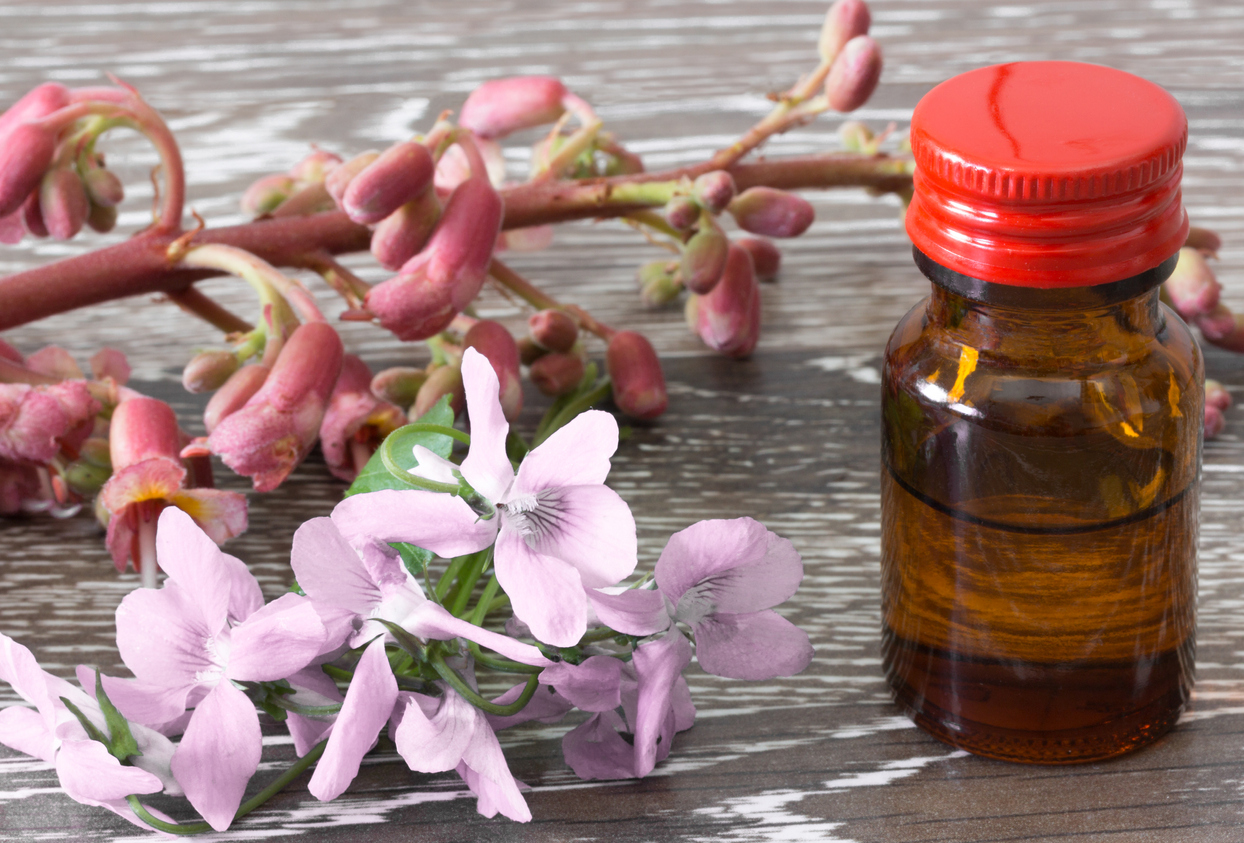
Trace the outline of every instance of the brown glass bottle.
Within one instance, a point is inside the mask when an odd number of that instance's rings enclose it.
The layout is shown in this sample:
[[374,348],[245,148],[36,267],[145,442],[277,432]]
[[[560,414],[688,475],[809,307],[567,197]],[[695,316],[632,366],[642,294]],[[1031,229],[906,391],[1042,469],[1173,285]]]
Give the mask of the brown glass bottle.
[[1184,324],[1159,302],[1157,286],[1173,268],[1174,259],[1141,276],[1106,285],[1051,291],[980,282],[958,276],[917,253],[917,261],[934,282],[933,294],[899,322],[887,349],[883,382],[882,573],[883,655],[887,677],[899,702],[927,732],[974,753],[1010,760],[1049,763],[1086,761],[1117,755],[1153,740],[1173,725],[1189,696],[1194,654],[1199,449],[1203,407],[1202,366],[1197,346]]

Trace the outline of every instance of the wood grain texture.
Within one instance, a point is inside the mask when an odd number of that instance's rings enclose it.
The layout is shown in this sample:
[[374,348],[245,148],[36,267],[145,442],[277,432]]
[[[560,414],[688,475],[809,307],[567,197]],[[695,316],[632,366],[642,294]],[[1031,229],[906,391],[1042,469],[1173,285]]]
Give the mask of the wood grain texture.
[[[1206,446],[1202,513],[1198,683],[1192,708],[1172,734],[1133,757],[1071,769],[1024,767],[962,755],[917,731],[888,700],[878,658],[878,367],[890,327],[928,288],[913,267],[895,201],[849,192],[815,195],[818,223],[786,250],[782,281],[764,289],[764,334],[754,359],[739,364],[709,355],[687,333],[679,311],[643,311],[634,292],[633,269],[657,253],[615,223],[566,225],[549,251],[514,258],[514,265],[609,323],[641,326],[667,360],[671,412],[623,444],[609,479],[637,514],[642,565],[652,565],[667,535],[696,520],[751,515],[793,541],[804,557],[808,576],[785,614],[810,632],[818,654],[805,675],[770,683],[729,682],[694,672],[689,679],[700,717],[653,776],[641,782],[580,783],[562,762],[558,742],[566,726],[516,729],[502,737],[515,774],[531,785],[532,825],[480,818],[455,776],[415,776],[392,752],[377,751],[344,798],[320,805],[305,793],[305,779],[227,835],[231,840],[610,841],[1011,841],[1015,840],[1236,841],[1244,839],[1243,550],[1244,452],[1238,410],[1229,411],[1227,434]],[[52,2],[0,4],[0,102],[46,79],[91,83],[107,69],[135,84],[167,115],[187,154],[191,204],[215,225],[241,221],[236,199],[252,178],[293,164],[313,141],[344,154],[382,146],[424,127],[486,77],[553,72],[594,103],[610,128],[656,167],[692,162],[732,139],[768,109],[764,93],[784,86],[810,64],[823,5],[807,1],[464,3],[151,0],[94,5]],[[904,124],[918,98],[938,81],[965,69],[1012,59],[1074,59],[1118,66],[1169,87],[1187,110],[1192,128],[1183,189],[1194,222],[1218,228],[1226,242],[1219,266],[1229,305],[1244,311],[1244,11],[1226,2],[1171,0],[1001,5],[963,0],[877,0],[873,19],[888,62],[880,91],[854,118]],[[39,519],[0,522],[0,630],[29,645],[47,669],[66,676],[78,662],[117,668],[111,612],[136,578],[115,576],[94,522],[82,516],[63,522]],[[211,346],[215,334],[168,305],[136,299],[65,314],[5,335],[25,352],[56,341],[84,360],[102,344],[128,352],[141,388],[172,400],[189,421],[197,405],[175,385],[191,346]],[[49,766],[0,748],[0,839],[124,841],[145,836],[106,812],[78,806],[59,793]],[[253,529],[228,547],[250,564],[270,598],[288,583],[288,541],[301,520],[326,513],[342,489],[316,457],[273,495],[251,496]],[[129,136],[104,145],[131,189],[120,220],[126,233],[145,223],[151,155]],[[0,271],[12,271],[122,237],[124,233],[66,244],[26,244],[0,251]],[[369,327],[346,325],[347,344],[375,364],[423,358]],[[773,140],[769,155],[834,149],[838,117]],[[1240,396],[1244,359],[1211,350],[1208,371]],[[220,279],[205,286],[240,314],[253,312],[245,289]],[[273,729],[258,785],[293,751]],[[519,325],[525,314],[499,296],[489,296],[483,313]],[[372,281],[384,277],[362,258],[350,262]],[[247,486],[221,471],[227,488]]]

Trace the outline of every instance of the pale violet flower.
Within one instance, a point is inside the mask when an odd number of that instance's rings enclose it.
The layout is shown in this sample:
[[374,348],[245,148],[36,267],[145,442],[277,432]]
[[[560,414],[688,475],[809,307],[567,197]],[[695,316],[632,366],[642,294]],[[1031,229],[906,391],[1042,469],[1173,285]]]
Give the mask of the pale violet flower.
[[620,632],[641,636],[654,635],[681,621],[692,628],[696,644],[696,659],[705,671],[723,677],[757,680],[793,675],[807,667],[813,653],[807,634],[771,609],[794,594],[803,576],[802,562],[791,542],[774,534],[752,518],[701,521],[671,536],[655,568],[656,590],[634,589],[615,594],[596,591],[589,593],[593,607],[601,622]]
[[420,474],[444,481],[456,472],[488,503],[482,515],[460,496],[425,491],[384,491],[351,496],[336,507],[331,518],[352,545],[359,546],[365,541],[408,542],[448,558],[482,550],[495,542],[494,569],[500,585],[510,598],[515,615],[528,625],[537,639],[555,646],[574,646],[586,630],[588,610],[585,590],[611,586],[632,573],[638,560],[634,519],[622,498],[603,484],[617,443],[617,423],[610,414],[595,410],[582,413],[528,454],[515,474],[504,447],[509,428],[499,403],[499,382],[488,360],[473,349],[466,349],[462,366],[471,430],[471,446],[460,468],[423,449],[418,452]]

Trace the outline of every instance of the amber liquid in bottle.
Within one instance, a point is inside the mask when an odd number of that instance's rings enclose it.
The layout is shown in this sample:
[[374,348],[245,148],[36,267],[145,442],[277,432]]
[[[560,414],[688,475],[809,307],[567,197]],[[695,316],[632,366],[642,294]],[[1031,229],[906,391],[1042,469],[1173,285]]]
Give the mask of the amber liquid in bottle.
[[1199,466],[1203,393],[1200,354],[1184,324],[1159,303],[1154,281],[1130,281],[1065,291],[1003,290],[991,283],[966,296],[934,284],[934,294],[900,321],[887,350],[884,381],[882,495],[883,659],[896,699],[921,727],[948,743],[992,758],[1041,763],[1083,762],[1118,755],[1154,740],[1174,724],[1188,698],[1193,678]]

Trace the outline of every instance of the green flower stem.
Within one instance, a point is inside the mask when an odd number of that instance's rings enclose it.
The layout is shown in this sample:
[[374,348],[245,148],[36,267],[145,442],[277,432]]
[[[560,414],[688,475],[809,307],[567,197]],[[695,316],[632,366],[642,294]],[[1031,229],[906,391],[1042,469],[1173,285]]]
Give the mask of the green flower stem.
[[596,387],[563,407],[549,423],[547,427],[537,433],[532,442],[533,449],[538,446],[557,430],[569,422],[577,415],[609,397],[612,392],[612,385],[609,377],[604,377]]
[[[280,776],[256,795],[242,804],[235,815],[234,820],[240,819],[258,808],[283,789],[299,775],[318,760],[325,750],[327,740],[319,743],[304,756],[298,759]],[[205,822],[183,823],[170,823],[153,816],[141,802],[137,795],[128,795],[127,801],[138,817],[155,829],[177,835],[188,835],[202,833],[214,830]]]
[[425,432],[440,434],[447,436],[469,446],[471,441],[470,435],[453,427],[423,422],[414,422],[400,428],[398,432],[408,432],[412,433]]
[[390,475],[416,489],[447,493],[453,495],[459,494],[461,490],[458,485],[438,482],[421,477],[401,467],[396,461],[393,452],[398,433],[409,432],[431,432],[447,435],[460,441],[465,440],[468,445],[470,440],[468,435],[450,427],[425,423],[414,423],[405,426],[386,437],[379,449],[382,463]]
[[501,594],[492,600],[487,609],[485,614],[486,616],[510,605],[510,600],[509,596],[505,594]]
[[590,643],[611,639],[619,634],[616,631],[606,627],[603,627],[587,632],[580,640],[579,644]]
[[494,258],[489,265],[489,275],[505,288],[537,309],[554,309],[562,311],[574,318],[580,327],[608,342],[616,330],[598,321],[579,306],[571,305],[564,305],[531,283],[505,264]]
[[305,322],[327,321],[311,295],[302,284],[286,275],[254,254],[239,248],[222,244],[208,244],[190,248],[182,254],[177,254],[182,246],[180,240],[170,248],[170,258],[179,262],[182,267],[220,270],[243,279],[252,285],[262,298],[275,296],[294,308]]
[[325,664],[320,667],[331,679],[347,682],[352,680],[354,676],[354,672],[329,664]]
[[556,153],[549,158],[545,169],[531,181],[550,181],[562,177],[585,150],[592,146],[603,125],[600,119],[592,119],[585,123],[570,136]]
[[489,607],[499,588],[499,583],[494,573],[486,584],[481,595],[468,619],[472,623],[478,626],[482,624],[486,617],[489,610]]
[[508,716],[518,713],[528,703],[538,687],[538,673],[531,675],[519,697],[512,703],[505,705],[499,705],[484,698],[467,684],[464,679],[445,663],[444,658],[438,647],[431,658],[431,665],[440,677],[469,702],[487,713],[502,716]]
[[491,556],[491,546],[483,551],[476,553],[469,566],[464,568],[460,577],[458,588],[448,607],[451,613],[458,617],[462,617],[474,588],[490,560]]
[[471,556],[467,555],[454,558],[450,563],[446,570],[437,581],[434,592],[438,601],[443,603],[458,575],[460,569]]
[[317,273],[353,308],[363,308],[363,302],[371,286],[337,261],[327,251],[315,251],[303,256],[302,265]]
[[320,717],[329,716],[340,712],[343,704],[337,704],[325,706],[306,706],[291,702],[281,697],[277,696],[272,700],[275,705],[281,709],[305,716],[314,717]]
[[539,674],[543,668],[524,664],[509,659],[493,656],[482,652],[479,645],[474,642],[468,642],[468,647],[476,662],[490,669],[502,672],[520,674]]

